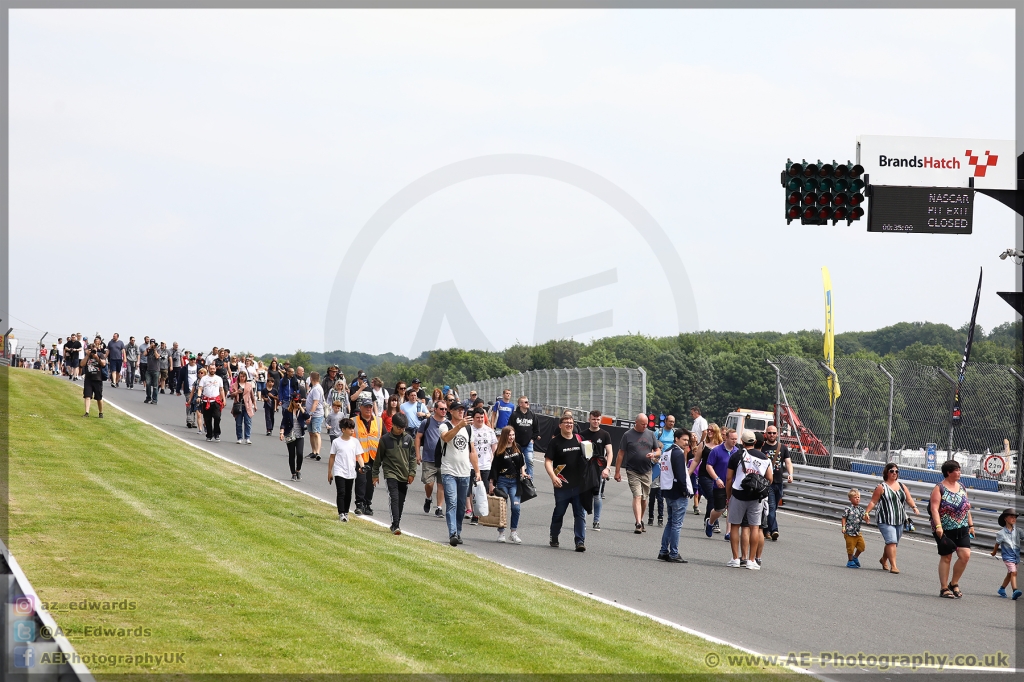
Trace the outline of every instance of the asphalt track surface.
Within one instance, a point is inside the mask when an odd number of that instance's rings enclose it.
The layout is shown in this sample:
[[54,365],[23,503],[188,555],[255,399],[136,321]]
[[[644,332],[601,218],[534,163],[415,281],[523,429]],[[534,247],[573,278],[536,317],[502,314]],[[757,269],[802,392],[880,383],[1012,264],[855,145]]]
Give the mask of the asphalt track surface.
[[[655,526],[642,535],[635,535],[627,483],[608,482],[600,532],[587,528],[585,554],[573,551],[571,510],[567,513],[558,549],[547,546],[553,502],[552,490],[539,459],[534,466],[539,497],[524,504],[520,525],[523,545],[496,543],[496,529],[464,523],[462,550],[682,625],[763,654],[840,652],[846,654],[1009,654],[1009,666],[1014,666],[1016,607],[1023,606],[994,594],[1006,573],[1002,561],[975,550],[961,585],[965,597],[959,600],[939,599],[935,544],[929,537],[903,537],[898,550],[899,575],[883,572],[877,562],[883,546],[874,530],[865,533],[867,550],[862,557],[863,569],[848,569],[841,531],[836,523],[781,511],[779,541],[766,544],[762,571],[726,568],[731,553],[723,535],[705,536],[700,519],[688,512],[681,532],[680,552],[689,564],[668,564],[655,560],[660,548],[661,529]],[[213,443],[185,425],[184,398],[160,394],[157,406],[145,404],[143,387],[111,389],[108,383],[104,394],[118,407],[203,448],[326,501],[324,515],[334,515],[335,487],[327,483],[328,438],[322,449],[323,461],[304,460],[301,481],[291,482],[285,444],[277,439],[278,413],[273,437],[266,437],[262,403],[253,419],[252,445],[236,444],[233,419],[226,408],[221,443]],[[410,488],[401,526],[406,531],[445,544],[448,537],[444,519],[422,513],[423,489],[418,477]],[[373,506],[376,521],[390,521],[384,482],[376,487]],[[859,669],[816,669],[826,675]]]

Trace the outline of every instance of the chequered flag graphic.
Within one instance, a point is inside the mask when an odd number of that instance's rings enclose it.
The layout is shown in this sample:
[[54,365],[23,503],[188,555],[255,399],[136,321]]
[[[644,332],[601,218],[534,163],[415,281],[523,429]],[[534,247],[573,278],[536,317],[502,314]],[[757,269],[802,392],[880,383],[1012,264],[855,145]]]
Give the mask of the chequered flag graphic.
[[985,177],[987,168],[991,166],[997,166],[998,155],[990,155],[989,150],[986,150],[983,155],[985,158],[985,163],[979,163],[979,160],[982,155],[974,155],[972,150],[966,150],[965,154],[968,158],[968,163],[975,167],[974,177]]

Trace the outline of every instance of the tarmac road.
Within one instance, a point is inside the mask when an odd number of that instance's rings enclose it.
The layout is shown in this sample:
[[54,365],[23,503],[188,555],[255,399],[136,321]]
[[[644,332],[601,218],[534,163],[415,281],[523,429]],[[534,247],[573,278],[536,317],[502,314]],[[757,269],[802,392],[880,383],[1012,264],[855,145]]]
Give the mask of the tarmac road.
[[[585,554],[573,551],[571,508],[565,519],[559,550],[548,547],[548,527],[553,506],[552,488],[538,459],[535,469],[539,497],[523,504],[521,524],[522,545],[498,544],[494,528],[464,524],[462,550],[630,607],[764,654],[839,652],[845,654],[992,654],[1003,651],[1013,667],[1016,632],[1015,608],[1024,604],[999,598],[995,592],[1006,572],[1002,562],[988,555],[989,547],[975,552],[961,585],[965,598],[952,600],[938,598],[937,554],[931,537],[918,534],[903,537],[898,554],[899,575],[882,572],[877,562],[883,546],[874,530],[865,533],[867,547],[860,570],[847,569],[844,545],[838,523],[780,511],[780,540],[766,546],[762,571],[730,569],[724,565],[731,555],[723,535],[705,538],[700,519],[688,513],[681,535],[680,552],[689,564],[666,564],[657,560],[662,529],[653,526],[643,535],[634,535],[629,490],[625,482],[607,484],[600,533],[587,529]],[[327,483],[328,443],[322,447],[323,461],[304,460],[301,482],[291,482],[285,444],[277,440],[278,413],[273,437],[266,437],[262,404],[253,419],[253,445],[236,444],[233,419],[226,409],[221,443],[211,443],[185,424],[184,398],[162,394],[156,406],[144,404],[144,391],[139,383],[134,390],[105,388],[105,397],[124,410],[201,447],[329,502],[323,513],[334,514],[335,488]],[[418,479],[411,487],[401,525],[404,531],[445,543],[448,537],[444,519],[423,513],[424,492]],[[390,521],[384,482],[376,487],[373,507],[377,521]],[[825,668],[822,674],[862,670]]]

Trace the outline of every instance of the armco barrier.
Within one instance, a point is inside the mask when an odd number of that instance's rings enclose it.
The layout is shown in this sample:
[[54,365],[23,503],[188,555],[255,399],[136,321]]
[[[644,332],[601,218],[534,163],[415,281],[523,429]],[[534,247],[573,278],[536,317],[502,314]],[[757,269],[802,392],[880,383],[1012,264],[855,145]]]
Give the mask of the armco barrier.
[[[853,488],[860,490],[863,505],[867,505],[875,488],[881,481],[881,476],[794,464],[794,482],[785,486],[782,510],[802,512],[839,521],[844,508],[849,505],[847,494]],[[1002,509],[1018,506],[1018,498],[1008,494],[972,489],[968,489],[967,493],[971,504],[977,544],[982,548],[991,548],[998,528],[997,518]],[[917,528],[916,534],[931,537],[931,532],[928,511],[929,499],[935,483],[901,479],[910,492],[923,516],[911,516]]]
[[[84,663],[77,662],[77,656],[70,642],[61,634],[53,617],[45,610],[23,572],[5,545],[0,541],[0,567],[4,575],[1,584],[6,593],[2,595],[5,607],[0,612],[0,623],[7,646],[0,647],[0,679],[16,680],[27,679],[51,682],[96,682]],[[47,659],[65,661],[60,663],[44,663],[44,655]]]

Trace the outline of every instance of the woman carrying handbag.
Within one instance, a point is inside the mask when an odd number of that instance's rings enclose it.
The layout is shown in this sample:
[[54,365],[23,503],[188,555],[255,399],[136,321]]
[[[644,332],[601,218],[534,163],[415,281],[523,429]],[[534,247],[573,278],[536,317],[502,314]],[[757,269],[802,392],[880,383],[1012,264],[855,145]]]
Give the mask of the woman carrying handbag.
[[234,402],[232,409],[232,414],[235,418],[237,443],[242,445],[244,437],[245,444],[251,444],[251,438],[252,417],[255,412],[255,396],[253,382],[249,381],[248,373],[242,368],[238,373],[237,380],[232,395]]

